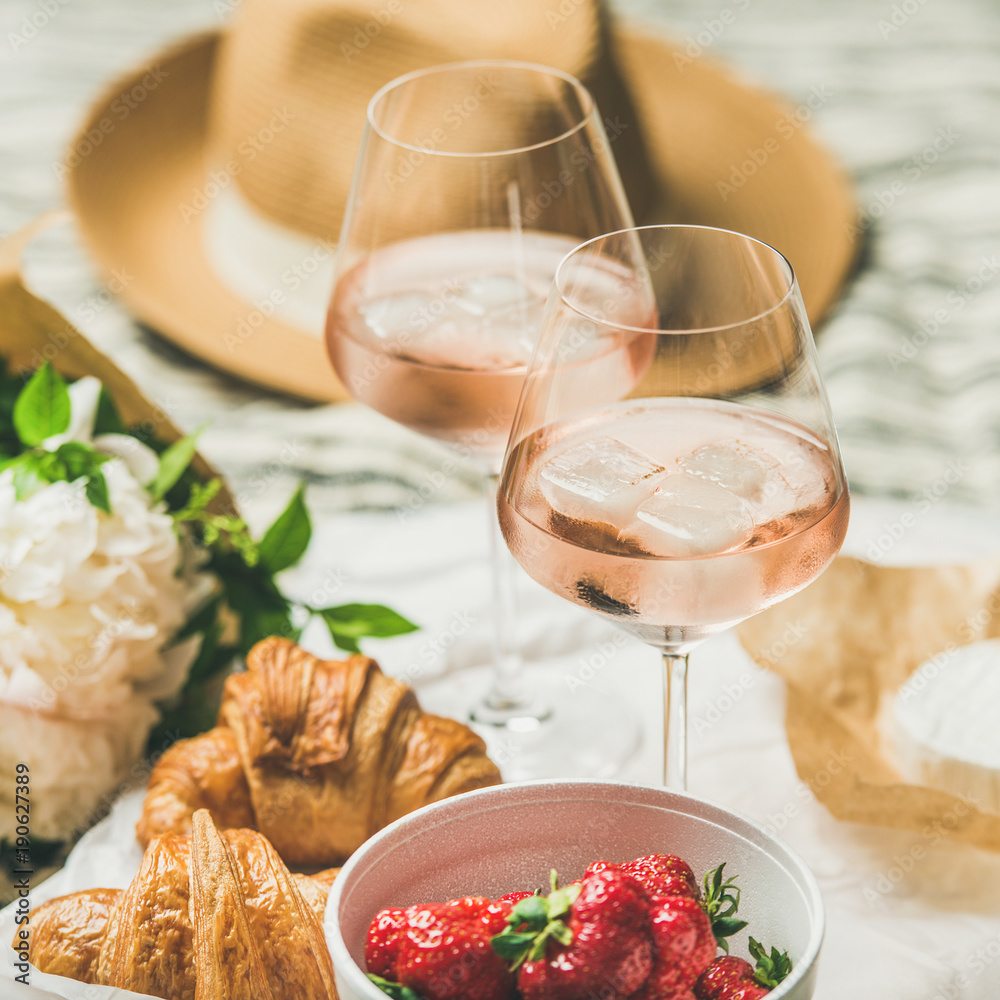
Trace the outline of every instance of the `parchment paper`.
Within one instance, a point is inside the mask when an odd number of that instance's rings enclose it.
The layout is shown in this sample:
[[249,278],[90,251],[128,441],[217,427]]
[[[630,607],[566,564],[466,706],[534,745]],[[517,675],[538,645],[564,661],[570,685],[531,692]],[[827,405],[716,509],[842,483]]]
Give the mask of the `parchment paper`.
[[993,851],[1000,851],[1000,816],[954,794],[905,782],[894,767],[878,723],[898,689],[918,666],[935,655],[1000,632],[1000,560],[994,558],[965,566],[890,567],[841,556],[817,581],[795,596],[738,626],[739,641],[759,664],[781,675],[787,684],[785,727],[798,775],[836,818],[925,833],[930,831]]
[[[142,808],[145,791],[144,787],[130,793],[118,801],[109,814],[83,836],[71,852],[64,867],[48,880],[30,889],[30,904],[32,909],[51,898],[90,888],[126,888],[137,871],[142,857],[142,850],[135,838],[134,829]],[[80,983],[65,977],[45,974],[32,967],[27,974],[28,986],[15,981],[21,971],[15,966],[16,956],[9,948],[19,927],[16,923],[17,902],[0,911],[0,996],[14,1000],[49,1000],[56,997],[65,1000],[110,1000],[148,996],[127,990]]]

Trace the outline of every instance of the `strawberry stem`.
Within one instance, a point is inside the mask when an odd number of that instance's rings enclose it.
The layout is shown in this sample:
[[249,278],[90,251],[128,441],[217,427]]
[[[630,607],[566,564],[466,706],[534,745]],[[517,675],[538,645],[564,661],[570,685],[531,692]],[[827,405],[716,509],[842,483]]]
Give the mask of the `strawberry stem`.
[[747,921],[737,919],[735,915],[739,907],[741,891],[735,884],[736,875],[723,880],[725,863],[706,873],[703,880],[704,890],[704,898],[702,906],[711,923],[713,933],[720,948],[728,955],[729,945],[727,938],[737,933],[747,926]]
[[759,942],[750,936],[749,941],[749,948],[751,955],[756,961],[754,976],[755,981],[760,985],[768,989],[773,989],[783,981],[792,970],[792,963],[787,952],[778,952],[777,948],[772,947],[769,954]]
[[554,869],[550,873],[551,893],[546,897],[532,896],[519,901],[513,908],[507,919],[508,927],[491,938],[491,947],[496,954],[510,962],[510,971],[515,972],[524,961],[537,961],[544,956],[549,940],[554,940],[566,946],[572,942],[573,932],[561,917],[568,912],[581,890],[580,885],[571,885],[561,889],[557,888],[557,875]]

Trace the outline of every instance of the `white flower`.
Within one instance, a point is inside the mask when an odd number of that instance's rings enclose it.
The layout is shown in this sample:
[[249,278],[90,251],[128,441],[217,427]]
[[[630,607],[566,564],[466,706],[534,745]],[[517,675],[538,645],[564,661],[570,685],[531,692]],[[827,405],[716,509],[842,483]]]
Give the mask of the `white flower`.
[[[150,770],[140,759],[148,734],[158,715],[146,701],[136,700],[124,706],[113,721],[85,722],[41,715],[16,705],[0,703],[0,773],[13,776],[18,762],[30,765],[31,793],[30,829],[33,837],[58,840],[84,828],[91,816],[120,792],[143,786]],[[12,779],[0,785],[0,838],[14,839],[16,819],[14,796],[17,788]]]
[[[81,823],[137,757],[159,715],[156,703],[174,696],[181,690],[199,646],[198,638],[175,644],[177,631],[218,584],[202,567],[207,556],[176,530],[163,502],[154,503],[144,486],[156,475],[157,458],[144,444],[121,434],[94,438],[93,445],[112,457],[101,467],[108,489],[111,514],[99,510],[86,498],[84,481],[50,483],[18,502],[10,468],[0,475],[0,761],[31,758],[33,790],[44,789],[42,836],[63,836]],[[69,440],[90,442],[99,391],[97,380],[83,378],[70,387],[72,416],[70,430],[45,442],[50,450]]]

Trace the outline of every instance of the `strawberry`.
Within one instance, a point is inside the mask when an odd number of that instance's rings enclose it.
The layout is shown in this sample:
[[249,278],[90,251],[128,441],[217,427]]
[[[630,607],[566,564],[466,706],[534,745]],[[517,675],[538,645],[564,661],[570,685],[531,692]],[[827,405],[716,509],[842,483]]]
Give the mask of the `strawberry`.
[[699,976],[694,988],[696,1000],[759,1000],[786,978],[792,967],[787,952],[779,952],[773,947],[769,954],[759,942],[750,937],[749,942],[750,953],[756,960],[756,968],[744,959],[726,955],[717,959]]
[[647,891],[652,895],[669,896],[687,896],[696,900],[701,899],[698,883],[690,866],[682,859],[674,855],[666,854],[654,854],[635,859],[620,866],[625,871],[646,887]]
[[497,898],[497,903],[510,903],[512,906],[517,903],[536,894],[536,893],[521,890],[510,892]]
[[[408,1000],[419,997],[434,1000],[512,1000],[515,979],[504,962],[490,947],[490,939],[504,928],[512,907],[509,902],[494,902],[478,896],[437,904],[422,904],[406,908],[401,920],[397,911],[383,911],[370,926],[366,959],[370,950],[381,964],[377,970],[369,964],[369,977],[388,995]],[[395,967],[385,967],[394,954]]]
[[[754,968],[744,959],[729,955],[719,957],[700,975],[695,985],[695,996],[700,1000],[731,1000],[738,996],[743,1000],[755,1000],[769,991],[754,982]],[[746,995],[745,990],[751,990],[750,994]]]
[[508,919],[509,928],[491,942],[495,952],[512,961],[512,968],[518,971],[517,986],[524,1000],[583,1000],[592,996],[615,1000],[631,996],[645,982],[652,967],[652,950],[648,929],[648,897],[640,885],[617,866],[608,865],[597,871],[590,871],[581,880],[562,889],[556,888],[556,874],[552,872],[552,891],[547,898],[536,897],[517,903]]
[[709,919],[697,900],[687,896],[656,896],[649,910],[649,915],[654,954],[654,964],[647,982],[635,995],[635,1000],[659,1000],[663,997],[682,996],[691,989],[699,975],[712,961],[716,953],[717,945]]
[[406,914],[403,909],[393,908],[381,911],[372,921],[369,927],[366,940],[365,957],[366,966],[369,972],[382,976],[390,976],[395,974],[399,944],[406,927]]

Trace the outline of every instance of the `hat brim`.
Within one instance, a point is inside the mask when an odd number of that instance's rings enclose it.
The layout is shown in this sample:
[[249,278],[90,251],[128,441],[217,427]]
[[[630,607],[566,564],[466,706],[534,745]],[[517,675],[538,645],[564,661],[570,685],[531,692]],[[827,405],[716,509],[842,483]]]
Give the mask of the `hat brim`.
[[[188,38],[107,89],[94,106],[75,140],[67,177],[69,197],[85,241],[122,300],[138,318],[178,346],[214,366],[254,383],[313,401],[347,399],[328,362],[319,332],[300,330],[272,316],[256,315],[252,331],[246,335],[248,305],[220,280],[206,256],[198,216],[186,216],[179,209],[206,181],[207,99],[221,31]],[[794,108],[740,82],[710,59],[688,57],[677,44],[648,32],[624,29],[615,35],[619,59],[635,101],[655,168],[669,197],[669,219],[643,220],[698,223],[736,230],[765,241],[783,253],[795,269],[810,318],[815,324],[833,301],[850,270],[856,249],[853,234],[856,211],[846,178],[829,153],[812,139],[805,124],[814,109],[807,103]]]

